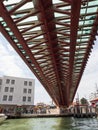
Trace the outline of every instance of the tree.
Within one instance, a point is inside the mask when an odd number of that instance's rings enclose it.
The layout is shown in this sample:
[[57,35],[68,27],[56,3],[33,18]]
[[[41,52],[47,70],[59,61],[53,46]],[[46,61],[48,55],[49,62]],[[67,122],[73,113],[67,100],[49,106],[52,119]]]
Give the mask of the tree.
[[81,102],[82,105],[88,105],[88,102],[86,98],[81,98],[80,102]]

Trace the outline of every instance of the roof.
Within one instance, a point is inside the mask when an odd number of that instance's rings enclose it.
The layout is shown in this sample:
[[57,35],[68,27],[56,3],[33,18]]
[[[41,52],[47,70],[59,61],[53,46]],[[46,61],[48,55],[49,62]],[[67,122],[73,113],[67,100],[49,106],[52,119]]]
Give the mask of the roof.
[[98,98],[96,98],[90,101],[91,102],[97,102],[98,100]]

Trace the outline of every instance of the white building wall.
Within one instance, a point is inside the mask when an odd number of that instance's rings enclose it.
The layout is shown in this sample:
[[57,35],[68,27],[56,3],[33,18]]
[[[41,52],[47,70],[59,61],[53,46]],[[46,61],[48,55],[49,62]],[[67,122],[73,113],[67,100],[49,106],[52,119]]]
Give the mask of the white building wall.
[[[2,82],[0,94],[0,104],[16,105],[34,105],[34,91],[35,81],[34,79],[20,78],[16,77],[4,76],[5,77],[1,78],[0,79],[2,79],[3,82]],[[5,101],[3,101],[3,96],[6,95],[7,95],[7,100]],[[13,97],[12,101],[9,101],[9,96],[13,96]],[[23,102],[23,96],[27,97],[26,98],[26,101]],[[8,87],[8,92],[5,92],[5,87]],[[10,92],[10,88],[14,88],[14,91],[12,92]],[[15,84],[12,84],[11,81],[13,80],[15,80]],[[7,83],[6,82],[8,78],[10,81],[7,85]],[[24,82],[27,81],[27,85],[25,87]],[[27,93],[24,93],[24,87],[27,91]],[[28,101],[28,97],[31,97],[31,101]],[[32,86],[29,85],[30,82],[32,82]],[[31,93],[30,93],[28,93],[28,89],[29,90],[29,92],[30,92],[31,89]]]
[[2,80],[1,76],[0,79],[0,92],[1,92]]

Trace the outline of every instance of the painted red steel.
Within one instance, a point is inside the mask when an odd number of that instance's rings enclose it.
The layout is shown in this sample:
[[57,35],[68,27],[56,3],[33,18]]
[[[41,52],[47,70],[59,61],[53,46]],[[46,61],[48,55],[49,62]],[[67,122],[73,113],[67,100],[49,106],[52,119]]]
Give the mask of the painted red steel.
[[[83,73],[92,48],[93,43],[95,39],[95,35],[97,34],[98,18],[98,11],[92,12],[88,12],[85,10],[82,14],[82,10],[95,7],[97,5],[89,5],[89,2],[92,2],[92,0],[89,1],[85,0],[84,1],[80,0],[56,0],[58,1],[52,0],[21,0],[18,2],[11,2],[11,0],[6,1],[2,0],[0,3],[0,30],[2,33],[17,52],[42,84],[56,104],[56,105],[60,107],[64,106],[68,106],[73,100]],[[84,21],[88,21],[93,19],[93,23],[87,23]]]

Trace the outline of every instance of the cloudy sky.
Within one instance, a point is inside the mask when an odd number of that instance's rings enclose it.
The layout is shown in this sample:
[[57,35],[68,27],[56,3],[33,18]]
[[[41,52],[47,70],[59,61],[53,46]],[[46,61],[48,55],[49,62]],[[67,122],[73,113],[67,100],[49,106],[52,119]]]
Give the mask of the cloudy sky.
[[[46,103],[50,103],[51,101],[51,99],[45,90],[41,85],[39,82],[26,65],[23,61],[18,55],[15,51],[10,45],[7,41],[2,35],[0,32],[0,76],[5,76],[3,75],[12,76],[21,77],[26,78],[24,77],[33,78],[35,79],[35,103],[44,101]],[[94,47],[93,49],[89,60],[84,73],[79,86],[78,89],[77,93],[78,93],[80,98],[84,97],[89,98],[90,93],[95,92],[97,83],[98,85],[98,39],[95,43]]]
[[0,77],[5,76],[3,75],[11,76],[27,78],[31,78],[35,79],[35,105],[37,102],[41,102],[44,101],[46,103],[50,103],[51,101],[51,99],[45,90],[37,79],[27,66],[15,51],[7,41],[2,35],[1,33],[0,36]]

